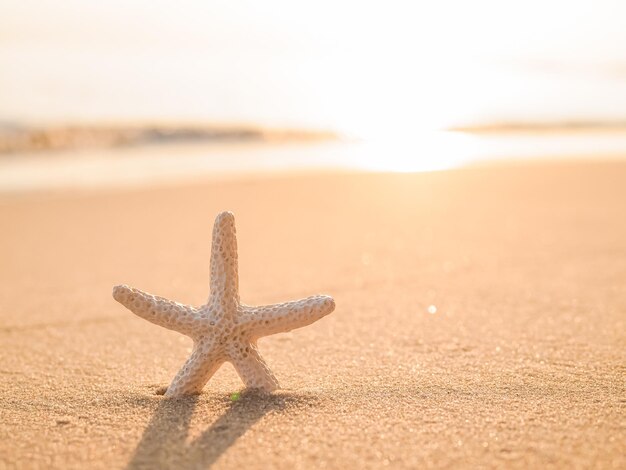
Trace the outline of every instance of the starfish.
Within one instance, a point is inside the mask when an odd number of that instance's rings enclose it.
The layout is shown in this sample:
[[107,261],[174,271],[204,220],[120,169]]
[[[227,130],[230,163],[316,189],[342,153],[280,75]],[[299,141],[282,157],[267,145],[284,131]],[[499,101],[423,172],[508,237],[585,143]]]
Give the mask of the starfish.
[[113,298],[138,316],[163,327],[177,331],[192,338],[194,343],[191,355],[166,390],[165,395],[171,397],[200,393],[207,382],[224,362],[231,362],[246,387],[260,390],[268,393],[280,387],[279,383],[259,353],[256,342],[258,338],[309,325],[332,312],[335,306],[333,298],[325,295],[317,295],[300,300],[265,306],[255,307],[244,305],[239,299],[237,245],[234,215],[230,212],[222,212],[216,218],[213,231],[210,265],[210,295],[207,303],[199,307],[186,305],[140,291],[125,285],[118,285],[113,288]]

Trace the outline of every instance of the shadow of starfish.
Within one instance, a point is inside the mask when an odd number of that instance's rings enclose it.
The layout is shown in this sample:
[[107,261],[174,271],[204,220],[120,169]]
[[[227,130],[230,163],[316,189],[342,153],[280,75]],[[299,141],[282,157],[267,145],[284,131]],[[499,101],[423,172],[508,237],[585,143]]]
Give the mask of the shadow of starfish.
[[126,470],[153,469],[203,469],[210,468],[224,452],[236,442],[253,425],[269,412],[284,412],[287,408],[292,409],[301,405],[309,406],[316,398],[305,395],[293,395],[283,393],[279,395],[265,395],[247,391],[241,393],[236,401],[231,401],[224,413],[196,438],[188,442],[189,429],[193,413],[199,402],[199,396],[180,398],[164,399],[160,402],[143,434],[131,460],[127,466]]

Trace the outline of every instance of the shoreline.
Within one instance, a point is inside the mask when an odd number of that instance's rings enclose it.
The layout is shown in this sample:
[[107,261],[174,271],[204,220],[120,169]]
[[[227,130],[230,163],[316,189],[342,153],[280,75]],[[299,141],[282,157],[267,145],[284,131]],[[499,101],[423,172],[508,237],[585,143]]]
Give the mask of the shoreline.
[[[149,187],[155,185],[175,185],[201,182],[286,175],[344,173],[414,173],[480,167],[495,167],[511,165],[535,165],[574,162],[617,162],[626,160],[626,138],[613,142],[581,141],[585,136],[575,136],[571,142],[554,137],[544,141],[533,140],[520,142],[500,137],[485,141],[462,135],[441,133],[423,135],[412,142],[394,142],[393,146],[383,141],[378,142],[358,141],[275,142],[186,143],[176,143],[112,149],[49,152],[2,156],[0,160],[0,194],[36,191],[93,190],[104,188]],[[515,153],[511,148],[516,144],[519,148]],[[548,153],[539,154],[542,149]]]

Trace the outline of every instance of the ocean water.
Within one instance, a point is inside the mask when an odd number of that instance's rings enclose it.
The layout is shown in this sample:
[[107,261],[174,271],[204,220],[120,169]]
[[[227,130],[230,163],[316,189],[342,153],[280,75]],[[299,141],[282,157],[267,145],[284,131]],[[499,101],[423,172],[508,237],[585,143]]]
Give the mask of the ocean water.
[[289,143],[169,144],[127,148],[3,156],[0,160],[0,191],[5,192],[113,187],[136,187],[155,184],[167,184],[212,179],[237,178],[250,175],[259,176],[284,173],[340,171],[403,172],[439,171],[476,165],[502,164],[506,162],[560,160],[613,160],[626,158],[626,133],[606,132],[547,134],[502,134],[480,135],[456,132],[430,132],[392,138],[315,143]]

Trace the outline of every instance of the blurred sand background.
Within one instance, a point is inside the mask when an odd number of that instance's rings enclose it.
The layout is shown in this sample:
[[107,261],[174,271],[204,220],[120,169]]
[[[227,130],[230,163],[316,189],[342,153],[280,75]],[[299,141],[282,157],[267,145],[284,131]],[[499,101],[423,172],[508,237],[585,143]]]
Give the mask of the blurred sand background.
[[[259,176],[175,186],[81,191],[7,193],[1,196],[2,240],[0,247],[0,360],[3,385],[0,395],[0,468],[209,468],[448,468],[625,468],[626,213],[626,164],[622,162],[562,163],[543,162],[413,174],[371,174],[347,173]],[[332,315],[307,328],[261,340],[260,348],[284,389],[268,399],[247,395],[234,402],[229,397],[242,386],[231,366],[223,366],[197,399],[165,400],[154,391],[167,384],[190,351],[191,340],[137,318],[111,299],[111,287],[122,282],[183,302],[201,304],[207,295],[211,224],[218,210],[233,210],[237,216],[242,300],[248,304],[269,303],[323,292],[334,296],[338,307]]]

